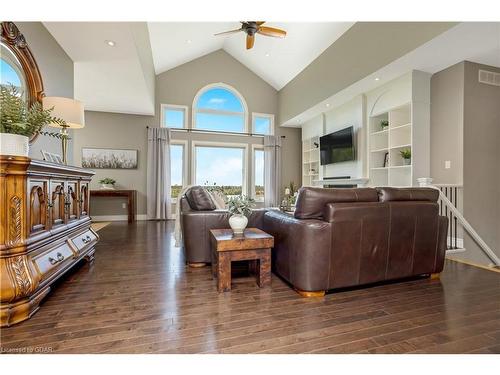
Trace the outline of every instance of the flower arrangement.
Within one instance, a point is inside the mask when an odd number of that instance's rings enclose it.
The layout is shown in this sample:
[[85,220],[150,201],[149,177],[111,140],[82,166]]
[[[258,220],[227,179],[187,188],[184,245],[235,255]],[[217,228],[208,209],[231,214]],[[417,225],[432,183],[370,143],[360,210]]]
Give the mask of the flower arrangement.
[[116,182],[117,181],[111,178],[105,177],[107,178],[104,178],[100,180],[99,181],[100,184],[110,185],[114,185]]
[[227,208],[230,213],[234,215],[242,215],[248,218],[252,211],[252,209],[255,205],[255,200],[247,196],[243,195],[229,197],[226,203],[227,204]]

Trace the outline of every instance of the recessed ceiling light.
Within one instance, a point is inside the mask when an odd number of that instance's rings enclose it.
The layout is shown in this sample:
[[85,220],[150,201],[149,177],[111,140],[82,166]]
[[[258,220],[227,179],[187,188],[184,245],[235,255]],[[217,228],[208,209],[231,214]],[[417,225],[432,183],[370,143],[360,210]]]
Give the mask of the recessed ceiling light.
[[191,39],[187,39],[186,42],[186,43],[191,44],[192,42],[192,40]]
[[327,102],[326,107],[329,107],[331,105],[328,103]]
[[267,53],[266,52],[265,57],[269,57],[270,55],[271,54]]
[[106,40],[105,42],[108,46],[113,47],[117,44],[113,41],[111,40]]
[[375,81],[379,81],[380,79],[381,78],[377,77],[376,76]]

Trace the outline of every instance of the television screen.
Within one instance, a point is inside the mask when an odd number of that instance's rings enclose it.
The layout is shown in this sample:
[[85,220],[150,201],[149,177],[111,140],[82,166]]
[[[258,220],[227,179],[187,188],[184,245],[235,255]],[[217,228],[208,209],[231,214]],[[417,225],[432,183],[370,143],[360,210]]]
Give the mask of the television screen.
[[352,126],[336,132],[320,137],[320,153],[321,165],[336,163],[355,160],[354,133],[355,132]]

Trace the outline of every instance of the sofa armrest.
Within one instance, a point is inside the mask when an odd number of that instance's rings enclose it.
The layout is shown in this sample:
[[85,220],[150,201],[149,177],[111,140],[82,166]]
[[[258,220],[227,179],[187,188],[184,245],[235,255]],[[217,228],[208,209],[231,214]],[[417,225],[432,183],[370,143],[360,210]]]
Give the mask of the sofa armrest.
[[292,215],[273,210],[267,212],[264,217],[264,225],[267,232],[275,237],[275,245],[273,253],[273,267],[276,272],[298,289],[310,291],[328,290],[328,281],[330,268],[331,224],[321,220],[313,219],[296,219]]

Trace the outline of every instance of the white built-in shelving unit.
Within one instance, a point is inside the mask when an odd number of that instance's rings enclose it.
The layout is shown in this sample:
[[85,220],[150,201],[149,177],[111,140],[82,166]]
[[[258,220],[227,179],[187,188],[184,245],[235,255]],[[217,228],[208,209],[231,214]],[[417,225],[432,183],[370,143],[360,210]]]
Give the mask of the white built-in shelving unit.
[[319,176],[320,166],[320,160],[319,137],[317,136],[307,139],[303,139],[302,144],[302,186],[314,186],[313,181],[318,180]]
[[[370,184],[377,186],[411,186],[413,178],[413,169],[412,165],[405,165],[400,152],[407,149],[412,150],[412,110],[411,103],[410,103],[376,114],[370,117],[368,127],[369,130],[368,151]],[[383,129],[381,125],[382,121],[388,121],[389,125]],[[386,154],[388,157],[388,163],[384,165]]]

